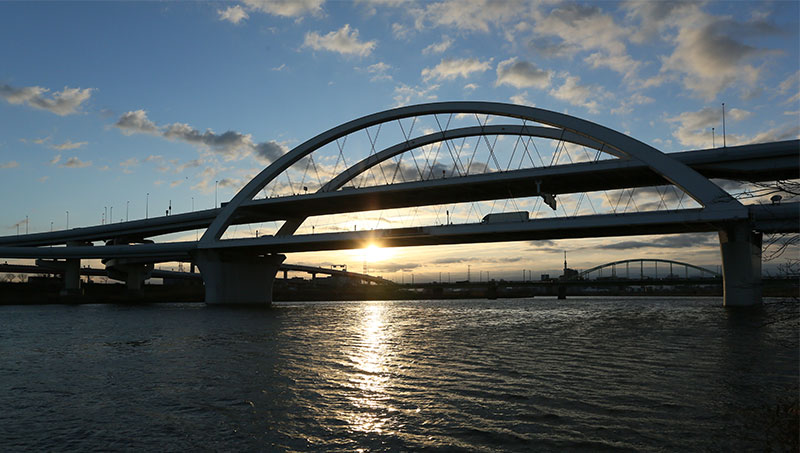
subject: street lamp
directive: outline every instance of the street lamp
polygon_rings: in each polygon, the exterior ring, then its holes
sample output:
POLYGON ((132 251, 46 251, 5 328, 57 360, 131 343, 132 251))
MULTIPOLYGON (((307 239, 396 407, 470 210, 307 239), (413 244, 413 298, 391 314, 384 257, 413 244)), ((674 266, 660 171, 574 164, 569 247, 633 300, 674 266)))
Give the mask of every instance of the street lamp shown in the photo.
POLYGON ((149 200, 149 191, 146 195, 146 219, 148 218, 149 200))
POLYGON ((126 223, 129 219, 129 215, 128 217, 129 211, 129 201, 126 201, 126 219, 125 217, 126 223))
POLYGON ((218 202, 217 195, 218 185, 219 181, 217 179, 215 182, 215 201, 214 208, 215 208, 219 205, 217 204, 218 202))
POLYGON ((66 214, 66 229, 69 229, 69 212, 67 209, 66 214))

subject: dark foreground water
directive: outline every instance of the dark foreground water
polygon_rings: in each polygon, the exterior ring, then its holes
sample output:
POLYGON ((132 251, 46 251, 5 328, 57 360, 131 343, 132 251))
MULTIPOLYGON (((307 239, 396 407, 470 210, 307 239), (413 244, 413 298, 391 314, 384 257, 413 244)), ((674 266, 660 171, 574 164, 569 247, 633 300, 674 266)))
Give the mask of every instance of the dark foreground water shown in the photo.
POLYGON ((626 450, 645 451, 728 451, 785 449, 795 434, 784 407, 798 397, 798 327, 795 307, 770 302, 757 314, 724 311, 719 299, 572 299, 565 301, 538 298, 530 300, 303 303, 283 304, 264 310, 213 308, 198 304, 46 306, 0 306, 0 450, 59 451, 63 450, 390 451, 442 450, 495 451, 570 451, 626 450))

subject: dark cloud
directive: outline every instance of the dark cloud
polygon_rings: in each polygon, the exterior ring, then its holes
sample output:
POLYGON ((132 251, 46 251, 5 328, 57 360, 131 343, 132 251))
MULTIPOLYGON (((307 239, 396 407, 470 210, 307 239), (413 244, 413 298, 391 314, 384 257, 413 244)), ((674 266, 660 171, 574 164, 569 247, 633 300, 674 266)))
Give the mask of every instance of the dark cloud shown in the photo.
POLYGON ((593 246, 588 249, 623 250, 645 248, 660 248, 664 249, 679 248, 692 248, 700 246, 715 246, 719 243, 716 233, 694 233, 688 234, 662 236, 652 240, 632 240, 593 246))

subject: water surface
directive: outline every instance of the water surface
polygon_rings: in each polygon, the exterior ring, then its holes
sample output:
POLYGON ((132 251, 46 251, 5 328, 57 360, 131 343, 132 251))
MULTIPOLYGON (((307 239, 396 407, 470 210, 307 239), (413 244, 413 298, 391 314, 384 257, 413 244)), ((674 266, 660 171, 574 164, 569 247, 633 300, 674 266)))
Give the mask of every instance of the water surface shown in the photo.
POLYGON ((719 299, 614 298, 573 298, 565 301, 538 299, 503 300, 282 303, 265 310, 218 308, 197 304, 45 306, 0 306, 0 445, 4 451, 120 450, 403 451, 421 450, 510 451, 680 451, 782 448, 785 418, 774 415, 781 405, 796 399, 798 375, 798 327, 795 306, 773 303, 754 313, 725 311, 719 299))

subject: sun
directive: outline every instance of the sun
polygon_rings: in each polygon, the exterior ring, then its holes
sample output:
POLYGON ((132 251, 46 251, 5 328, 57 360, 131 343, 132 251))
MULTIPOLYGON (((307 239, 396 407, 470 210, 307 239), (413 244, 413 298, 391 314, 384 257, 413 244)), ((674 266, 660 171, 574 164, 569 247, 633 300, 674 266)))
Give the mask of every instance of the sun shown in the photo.
POLYGON ((383 261, 391 258, 394 254, 392 250, 388 248, 384 248, 374 243, 369 245, 363 249, 364 259, 368 262, 374 262, 383 261))

